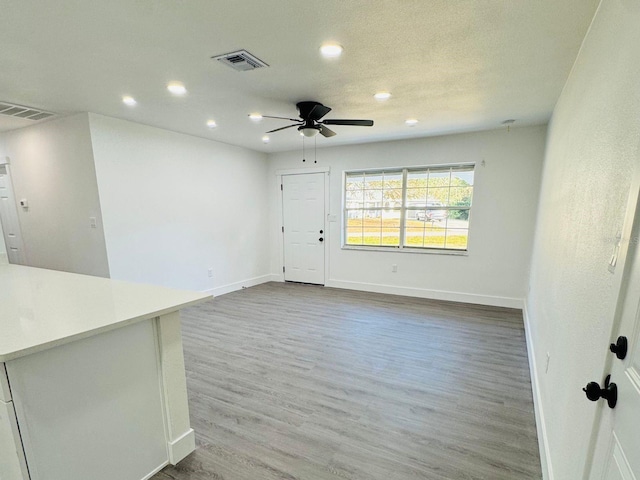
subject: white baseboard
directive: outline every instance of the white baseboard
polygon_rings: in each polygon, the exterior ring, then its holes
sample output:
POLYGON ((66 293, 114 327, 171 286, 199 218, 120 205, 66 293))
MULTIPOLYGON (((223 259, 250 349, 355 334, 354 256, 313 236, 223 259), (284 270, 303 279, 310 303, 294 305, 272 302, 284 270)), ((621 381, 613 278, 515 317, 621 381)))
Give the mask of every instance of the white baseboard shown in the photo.
POLYGON ((225 285, 211 289, 205 290, 202 292, 211 295, 218 296, 223 295, 228 293, 257 285, 271 281, 278 281, 278 275, 266 274, 268 275, 264 275, 225 285))
POLYGON ((475 304, 504 307, 521 309, 523 306, 523 299, 517 298, 471 294, 456 292, 389 285, 347 281, 339 280, 330 280, 326 282, 325 286, 329 287, 389 294, 409 296, 432 299, 475 304))
POLYGON ((153 470, 148 474, 144 476, 141 480, 149 480, 170 463, 166 461, 160 465, 153 470))
POLYGON ((195 433, 193 429, 190 429, 175 440, 168 443, 169 462, 171 465, 175 465, 195 450, 195 433))
POLYGON ((528 356, 532 389, 536 425, 540 456, 543 480, 554 480, 545 420, 539 386, 539 380, 537 368, 535 350, 531 333, 530 319, 528 313, 526 301, 523 306, 523 315, 528 356))

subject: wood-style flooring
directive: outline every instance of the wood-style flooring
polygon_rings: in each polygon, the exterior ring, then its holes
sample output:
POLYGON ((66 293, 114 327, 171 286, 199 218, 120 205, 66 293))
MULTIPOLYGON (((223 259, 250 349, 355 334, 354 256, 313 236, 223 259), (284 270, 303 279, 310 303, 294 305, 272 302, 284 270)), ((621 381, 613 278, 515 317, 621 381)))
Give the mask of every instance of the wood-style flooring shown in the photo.
POLYGON ((182 317, 185 356, 192 426, 197 434, 198 449, 177 466, 164 468, 152 480, 303 480, 402 480, 407 479, 460 480, 483 479, 499 480, 540 479, 541 475, 522 316, 519 310, 472 305, 285 283, 268 283, 219 297, 213 301, 184 310, 182 317))

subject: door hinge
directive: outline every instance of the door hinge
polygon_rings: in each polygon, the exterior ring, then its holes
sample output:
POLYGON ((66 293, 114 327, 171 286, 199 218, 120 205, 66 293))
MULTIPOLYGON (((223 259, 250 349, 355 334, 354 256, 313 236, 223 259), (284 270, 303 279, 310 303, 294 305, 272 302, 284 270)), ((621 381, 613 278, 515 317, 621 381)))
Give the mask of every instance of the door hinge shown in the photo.
POLYGON ((284 233, 284 226, 282 226, 282 233, 284 233))
POLYGON ((281 191, 283 191, 283 184, 281 184, 281 191))
POLYGON ((283 266, 283 273, 285 273, 285 266, 283 266))

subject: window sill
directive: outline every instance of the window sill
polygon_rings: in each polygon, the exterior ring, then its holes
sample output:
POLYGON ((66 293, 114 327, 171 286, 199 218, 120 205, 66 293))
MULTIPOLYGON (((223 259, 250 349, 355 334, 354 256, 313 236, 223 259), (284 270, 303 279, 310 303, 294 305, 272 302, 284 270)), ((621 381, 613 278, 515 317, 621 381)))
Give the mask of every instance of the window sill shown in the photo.
POLYGON ((366 246, 350 245, 342 245, 341 250, 348 250, 371 251, 383 252, 419 254, 463 256, 468 256, 468 250, 459 250, 433 249, 426 249, 406 247, 405 248, 389 247, 366 246))

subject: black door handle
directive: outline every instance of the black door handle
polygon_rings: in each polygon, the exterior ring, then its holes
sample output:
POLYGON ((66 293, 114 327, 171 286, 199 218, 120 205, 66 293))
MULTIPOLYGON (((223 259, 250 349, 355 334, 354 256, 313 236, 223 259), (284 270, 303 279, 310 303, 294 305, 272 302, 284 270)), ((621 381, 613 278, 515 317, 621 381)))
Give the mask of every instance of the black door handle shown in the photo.
POLYGON ((322 229, 318 232, 321 234, 323 234, 323 230, 322 229))
POLYGON ((615 344, 612 343, 610 346, 610 351, 616 354, 616 357, 622 361, 626 356, 628 347, 628 342, 626 336, 619 336, 615 344))
POLYGON ((583 390, 586 394, 587 398, 592 401, 597 401, 601 398, 606 399, 609 407, 613 409, 616 405, 617 401, 617 385, 614 383, 610 383, 610 375, 608 375, 605 380, 605 387, 601 388, 597 382, 589 382, 583 390))
POLYGON ((319 239, 320 242, 323 242, 324 239, 321 237, 319 239))

